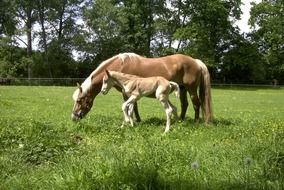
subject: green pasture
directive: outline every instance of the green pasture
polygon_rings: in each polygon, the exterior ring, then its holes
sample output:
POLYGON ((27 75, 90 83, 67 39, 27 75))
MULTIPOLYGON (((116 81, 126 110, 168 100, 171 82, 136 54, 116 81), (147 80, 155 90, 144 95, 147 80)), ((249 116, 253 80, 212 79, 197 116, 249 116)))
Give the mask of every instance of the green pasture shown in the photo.
MULTIPOLYGON (((228 88, 222 89, 216 88, 212 89, 213 105, 215 118, 213 123, 209 125, 193 123, 193 110, 190 104, 185 122, 173 123, 171 132, 166 135, 162 135, 165 125, 165 114, 159 102, 154 99, 140 99, 139 106, 142 122, 137 124, 134 128, 128 127, 121 129, 122 117, 121 105, 122 101, 121 95, 113 89, 107 96, 100 95, 96 98, 93 108, 86 118, 79 122, 75 123, 71 121, 71 110, 73 105, 72 94, 75 89, 71 87, 37 87, 15 86, 0 86, 0 189, 100 189, 217 189, 251 189, 255 190, 268 189, 284 189, 284 89, 228 88)), ((171 100, 175 103, 180 111, 179 101, 172 95, 171 100)))

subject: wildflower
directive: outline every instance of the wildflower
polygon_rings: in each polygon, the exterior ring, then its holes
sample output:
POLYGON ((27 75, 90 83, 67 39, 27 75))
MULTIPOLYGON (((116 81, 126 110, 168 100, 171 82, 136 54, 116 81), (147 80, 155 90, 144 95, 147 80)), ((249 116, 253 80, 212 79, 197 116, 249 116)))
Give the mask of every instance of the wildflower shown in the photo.
POLYGON ((23 148, 24 146, 24 144, 20 143, 19 146, 19 148, 23 148))
POLYGON ((248 166, 250 166, 252 164, 253 160, 251 157, 248 157, 244 158, 244 164, 248 166))
POLYGON ((194 171, 195 170, 199 168, 199 164, 197 162, 193 162, 191 165, 191 167, 194 171))

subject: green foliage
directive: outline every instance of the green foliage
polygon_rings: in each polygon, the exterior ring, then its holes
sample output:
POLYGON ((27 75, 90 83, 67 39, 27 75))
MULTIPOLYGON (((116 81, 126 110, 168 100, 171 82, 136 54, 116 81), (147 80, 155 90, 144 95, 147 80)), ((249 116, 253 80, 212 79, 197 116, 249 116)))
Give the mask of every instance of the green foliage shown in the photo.
MULTIPOLYGON (((192 119, 193 113, 192 109, 188 110, 188 116, 184 122, 174 123, 169 134, 162 135, 165 125, 165 112, 155 99, 141 99, 139 103, 142 122, 133 127, 120 128, 122 120, 121 105, 121 94, 112 90, 108 96, 97 95, 93 109, 85 119, 74 124, 70 117, 73 104, 71 96, 75 88, 57 87, 9 87, 1 86, 0 91, 0 167, 1 171, 0 178, 1 189, 276 189, 283 189, 284 163, 283 154, 284 139, 283 102, 283 89, 212 89, 215 118, 213 124, 207 125, 194 123, 192 119)), ((170 99, 178 106, 178 101, 174 96, 170 99)))
POLYGON ((223 58, 222 63, 220 70, 224 80, 234 81, 235 80, 242 81, 243 83, 254 82, 255 80, 259 82, 265 81, 266 77, 266 72, 267 68, 266 67, 264 58, 259 52, 256 45, 249 42, 243 39, 244 40, 237 40, 233 47, 229 51, 225 53, 223 58))
POLYGON ((12 43, 11 39, 6 38, 2 38, 1 40, 0 38, 0 43, 2 44, 0 47, 0 57, 1 55, 0 64, 0 77, 18 77, 18 76, 22 77, 27 76, 27 66, 31 61, 31 60, 24 57, 26 53, 26 51, 25 50, 15 46, 11 45, 12 43))
POLYGON ((264 1, 258 4, 254 4, 251 13, 250 23, 255 29, 253 33, 253 36, 259 47, 262 53, 264 53, 267 60, 267 65, 269 74, 272 78, 274 77, 278 79, 283 79, 284 74, 283 69, 284 61, 283 63, 284 53, 283 48, 284 44, 283 39, 284 33, 283 28, 284 20, 284 16, 283 12, 284 2, 279 0, 274 1, 268 0, 269 1, 264 1))
POLYGON ((212 78, 219 80, 224 78, 229 80, 258 81, 277 79, 282 83, 284 74, 283 57, 283 1, 267 0, 257 4, 253 3, 250 22, 254 29, 252 33, 240 34, 240 29, 234 24, 241 17, 241 0, 205 0, 201 1, 195 0, 186 1, 180 0, 169 1, 151 0, 98 0, 94 1, 72 0, 62 0, 58 1, 52 0, 10 0, 1 0, 0 15, 0 39, 4 46, 18 46, 17 42, 21 41, 22 45, 27 46, 21 50, 27 52, 16 62, 8 58, 4 52, 11 53, 11 49, 2 51, 0 58, 1 65, 0 70, 1 76, 24 77, 85 77, 103 61, 118 53, 127 52, 133 52, 150 57, 155 57, 177 53, 183 53, 202 60, 208 65, 212 78), (4 42, 6 38, 12 39, 14 43, 4 42))
POLYGON ((241 1, 235 1, 208 0, 204 1, 187 1, 184 3, 184 7, 188 7, 185 13, 184 18, 189 21, 183 23, 182 27, 178 28, 176 33, 174 35, 176 39, 182 40, 182 47, 179 51, 190 54, 203 60, 213 69, 217 67, 221 60, 222 55, 229 45, 230 41, 233 37, 234 31, 236 30, 233 26, 233 20, 239 18, 241 13, 240 9, 240 5, 241 1))
POLYGON ((1 0, 0 3, 1 4, 0 9, 0 36, 1 38, 3 34, 6 35, 13 35, 15 32, 16 28, 16 24, 17 22, 15 18, 16 13, 15 6, 15 1, 13 0, 1 0))

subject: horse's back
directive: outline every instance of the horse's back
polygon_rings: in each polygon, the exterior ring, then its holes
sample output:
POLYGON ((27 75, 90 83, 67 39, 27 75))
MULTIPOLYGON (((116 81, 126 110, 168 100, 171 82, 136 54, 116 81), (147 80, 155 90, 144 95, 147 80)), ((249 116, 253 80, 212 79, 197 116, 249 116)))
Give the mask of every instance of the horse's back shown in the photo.
POLYGON ((139 63, 138 67, 142 68, 138 70, 142 71, 140 74, 145 75, 156 76, 158 75, 163 77, 169 80, 177 82, 178 84, 182 84, 186 83, 189 85, 193 84, 191 83, 196 83, 201 74, 201 68, 199 64, 197 63, 195 59, 189 56, 181 54, 176 54, 172 55, 158 58, 142 58, 141 62, 139 63), (144 68, 144 71, 141 69, 144 68))

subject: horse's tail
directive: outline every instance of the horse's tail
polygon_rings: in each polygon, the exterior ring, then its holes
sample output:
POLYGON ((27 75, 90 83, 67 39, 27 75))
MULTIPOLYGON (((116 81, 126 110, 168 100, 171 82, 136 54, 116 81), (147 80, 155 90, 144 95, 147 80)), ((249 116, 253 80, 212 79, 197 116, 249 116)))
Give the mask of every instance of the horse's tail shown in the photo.
POLYGON ((179 99, 180 95, 180 90, 179 86, 176 82, 170 81, 169 81, 171 89, 171 91, 174 90, 175 92, 176 97, 178 97, 179 99))
POLYGON ((211 90, 210 75, 208 70, 205 64, 200 60, 196 59, 197 63, 201 66, 202 69, 201 78, 199 89, 199 96, 201 104, 203 115, 204 118, 206 123, 210 122, 213 118, 212 103, 211 94, 211 90))

